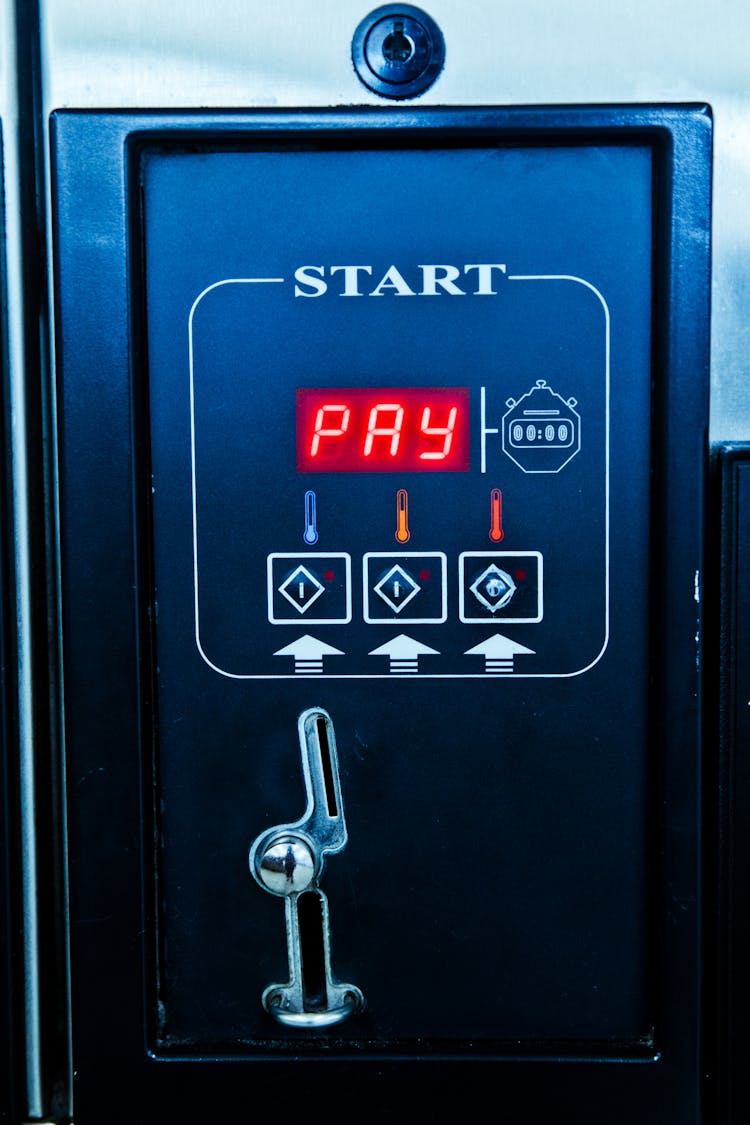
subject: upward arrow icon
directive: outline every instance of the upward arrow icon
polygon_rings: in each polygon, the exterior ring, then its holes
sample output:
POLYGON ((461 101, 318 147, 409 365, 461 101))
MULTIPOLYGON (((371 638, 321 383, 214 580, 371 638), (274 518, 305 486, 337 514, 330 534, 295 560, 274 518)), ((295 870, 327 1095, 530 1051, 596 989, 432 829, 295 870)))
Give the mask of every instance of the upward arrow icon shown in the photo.
POLYGON ((533 650, 498 633, 493 635, 466 651, 466 655, 481 655, 485 657, 485 673, 493 675, 513 673, 515 655, 524 654, 535 654, 533 650))
POLYGON ((322 670, 323 657, 327 655, 343 655, 342 651, 309 635, 305 635, 274 652, 275 656, 293 656, 295 673, 321 674, 322 670))
POLYGON ((387 655, 390 659, 389 669, 390 673, 413 674, 418 673, 418 657, 423 654, 439 654, 438 651, 404 634, 400 634, 369 653, 369 655, 387 655))

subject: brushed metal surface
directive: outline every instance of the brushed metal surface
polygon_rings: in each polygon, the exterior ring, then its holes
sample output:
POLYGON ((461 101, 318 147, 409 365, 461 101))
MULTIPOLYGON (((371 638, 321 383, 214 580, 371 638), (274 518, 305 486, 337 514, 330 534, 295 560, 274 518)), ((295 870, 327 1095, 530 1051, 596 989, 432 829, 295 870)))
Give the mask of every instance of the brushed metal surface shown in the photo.
POLYGON ((13 0, 0 0, 0 121, 2 125, 3 212, 0 218, 4 225, 7 298, 8 395, 11 418, 11 447, 12 499, 14 524, 13 569, 17 670, 16 689, 19 791, 20 803, 21 891, 24 916, 21 954, 24 974, 24 1025, 21 1033, 25 1058, 26 1107, 30 1116, 42 1116, 43 1106, 40 1048, 41 1037, 39 927, 36 909, 38 891, 35 816, 36 793, 34 760, 36 731, 33 702, 33 638, 31 626, 31 572, 27 462, 27 416, 24 332, 24 291, 22 257, 23 240, 21 223, 22 203, 18 125, 19 111, 17 93, 15 18, 13 0))
MULTIPOLYGON (((361 0, 283 0, 271 6, 256 0, 217 0, 209 6, 199 0, 149 2, 145 0, 41 0, 45 46, 45 82, 47 107, 251 105, 382 104, 381 98, 362 88, 350 61, 350 41, 359 20, 375 5, 361 0)), ((432 0, 424 5, 446 35, 446 67, 438 82, 421 100, 435 104, 688 100, 711 95, 746 92, 748 9, 743 0, 719 0, 710 11, 696 0, 624 0, 620 5, 591 0, 432 0)))
POLYGON ((0 120, 7 129, 7 122, 15 120, 15 72, 12 63, 13 57, 14 35, 13 12, 10 0, 0 0, 0 120))
MULTIPOLYGON (((709 8, 699 0, 624 0, 620 5, 591 0, 431 0, 423 5, 439 24, 446 38, 446 65, 436 84, 414 104, 539 104, 687 101, 711 103, 716 118, 711 433, 712 441, 750 438, 749 318, 750 276, 750 89, 747 46, 750 41, 750 5, 744 0, 720 0, 709 8)), ((350 40, 358 21, 376 4, 352 0, 281 0, 273 6, 259 0, 181 0, 127 0, 41 0, 44 101, 47 112, 57 108, 302 107, 385 103, 359 83, 350 60, 350 40)))

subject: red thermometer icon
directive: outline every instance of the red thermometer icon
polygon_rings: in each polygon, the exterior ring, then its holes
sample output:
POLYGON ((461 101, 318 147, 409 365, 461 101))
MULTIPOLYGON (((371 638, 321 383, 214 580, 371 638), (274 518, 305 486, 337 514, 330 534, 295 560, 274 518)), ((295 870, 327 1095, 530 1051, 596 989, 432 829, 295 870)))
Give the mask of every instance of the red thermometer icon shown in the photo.
POLYGON ((497 543, 501 542, 504 537, 504 533, 502 525, 502 491, 496 487, 491 490, 490 505, 490 524, 489 537, 491 541, 497 543))

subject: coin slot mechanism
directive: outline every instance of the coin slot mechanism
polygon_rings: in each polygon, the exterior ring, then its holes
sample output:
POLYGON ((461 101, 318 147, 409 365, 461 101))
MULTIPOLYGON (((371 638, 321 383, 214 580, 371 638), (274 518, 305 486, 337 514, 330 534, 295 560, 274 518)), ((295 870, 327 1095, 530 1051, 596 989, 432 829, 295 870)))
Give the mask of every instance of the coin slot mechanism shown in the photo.
POLYGON ((324 934, 324 915, 320 895, 314 891, 308 891, 299 896, 297 905, 302 975, 303 1007, 305 1011, 311 1012, 325 1010, 328 1004, 324 934))
POLYGON ((330 923, 328 901, 319 884, 326 857, 342 853, 347 843, 343 801, 339 783, 336 738, 330 714, 318 706, 300 713, 297 724, 307 802, 305 812, 299 820, 267 828, 252 844, 248 857, 251 874, 265 890, 284 899, 289 979, 287 983, 271 983, 264 991, 261 1002, 268 1013, 282 1024, 311 1030, 340 1023, 362 1009, 365 999, 356 985, 339 982, 332 973, 330 923))
POLYGON ((329 817, 333 819, 338 816, 338 805, 336 795, 336 788, 326 722, 325 718, 321 716, 317 720, 316 726, 320 759, 324 786, 326 807, 329 817))

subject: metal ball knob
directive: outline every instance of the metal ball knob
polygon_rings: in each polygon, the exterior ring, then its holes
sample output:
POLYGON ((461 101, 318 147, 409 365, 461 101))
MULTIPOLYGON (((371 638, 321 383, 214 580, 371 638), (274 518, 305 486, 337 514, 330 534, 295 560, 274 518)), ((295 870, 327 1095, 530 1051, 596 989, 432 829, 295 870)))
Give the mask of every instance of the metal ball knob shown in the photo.
POLYGON ((313 881, 316 871, 315 859, 309 845, 301 838, 287 837, 273 841, 265 851, 257 863, 258 874, 265 887, 271 892, 278 895, 288 895, 305 890, 313 881))

